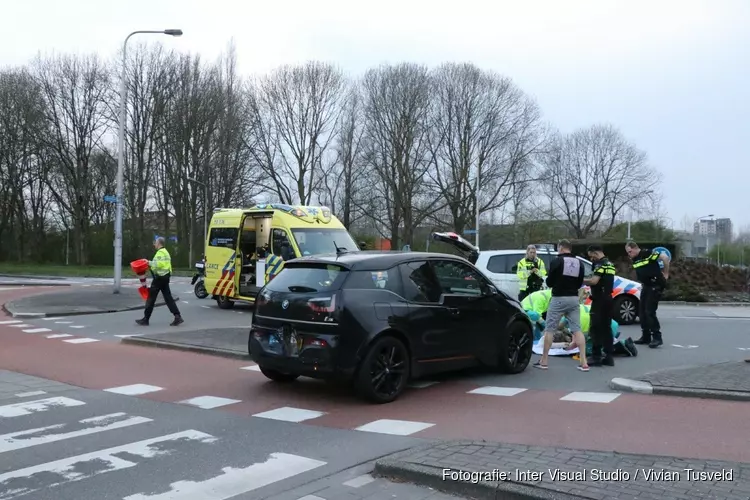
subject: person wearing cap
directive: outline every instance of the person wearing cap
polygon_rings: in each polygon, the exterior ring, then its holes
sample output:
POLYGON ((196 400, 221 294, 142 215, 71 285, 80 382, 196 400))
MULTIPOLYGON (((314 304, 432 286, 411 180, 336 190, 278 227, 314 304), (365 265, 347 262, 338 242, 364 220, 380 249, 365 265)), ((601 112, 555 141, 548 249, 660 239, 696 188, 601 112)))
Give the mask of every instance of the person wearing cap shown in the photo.
POLYGON ((592 300, 590 309, 591 319, 591 326, 590 337, 592 345, 592 350, 590 366, 614 366, 613 349, 614 341, 611 328, 613 303, 612 295, 616 271, 615 267, 606 257, 601 246, 597 245, 590 245, 586 251, 593 264, 593 276, 584 280, 584 283, 590 287, 592 300))

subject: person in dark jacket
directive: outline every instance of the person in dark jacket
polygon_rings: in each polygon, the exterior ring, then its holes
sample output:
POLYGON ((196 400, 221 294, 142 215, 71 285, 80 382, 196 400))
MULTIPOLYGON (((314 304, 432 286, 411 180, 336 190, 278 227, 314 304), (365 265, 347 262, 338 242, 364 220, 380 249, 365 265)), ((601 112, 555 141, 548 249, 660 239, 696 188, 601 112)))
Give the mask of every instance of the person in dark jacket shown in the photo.
POLYGON ((656 348, 663 345, 662 333, 657 315, 658 304, 666 287, 669 276, 670 259, 664 254, 648 249, 641 249, 635 241, 629 241, 624 248, 631 259, 639 282, 643 285, 640 298, 639 309, 639 314, 642 332, 641 338, 635 341, 635 344, 647 344, 651 348, 656 348))
POLYGON ((592 299, 590 311, 591 317, 590 337, 592 341, 591 366, 614 366, 613 352, 614 348, 614 340, 612 328, 613 290, 616 268, 606 257, 601 246, 593 245, 588 248, 587 253, 593 264, 593 276, 585 280, 586 284, 590 286, 592 299))
POLYGON ((569 240, 561 240, 558 244, 558 255, 550 264, 547 280, 547 285, 551 290, 551 298, 547 312, 546 324, 542 358, 532 366, 541 369, 547 369, 549 351, 553 343, 555 330, 564 315, 567 319, 569 328, 573 335, 573 342, 571 346, 578 346, 580 363, 578 369, 585 372, 590 371, 586 358, 586 340, 581 327, 580 313, 579 292, 583 285, 584 275, 584 264, 572 254, 572 246, 569 240))

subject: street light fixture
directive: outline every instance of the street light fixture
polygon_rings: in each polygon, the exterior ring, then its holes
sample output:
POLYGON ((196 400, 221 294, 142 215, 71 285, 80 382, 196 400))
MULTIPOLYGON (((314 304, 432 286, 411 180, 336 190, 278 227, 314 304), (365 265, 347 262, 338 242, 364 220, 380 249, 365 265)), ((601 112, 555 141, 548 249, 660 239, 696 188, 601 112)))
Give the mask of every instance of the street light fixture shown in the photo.
POLYGON ((203 187, 204 191, 204 226, 203 237, 204 253, 207 239, 207 231, 208 209, 208 188, 207 184, 198 180, 194 178, 188 177, 187 179, 188 181, 199 185, 203 187))
POLYGON ((131 32, 125 39, 123 43, 123 55, 120 91, 118 150, 117 184, 116 203, 114 254, 114 294, 119 294, 121 285, 122 263, 122 211, 124 175, 124 159, 126 116, 127 70, 127 44, 130 38, 137 34, 162 34, 172 36, 182 36, 182 29, 167 29, 162 31, 142 30, 131 32))

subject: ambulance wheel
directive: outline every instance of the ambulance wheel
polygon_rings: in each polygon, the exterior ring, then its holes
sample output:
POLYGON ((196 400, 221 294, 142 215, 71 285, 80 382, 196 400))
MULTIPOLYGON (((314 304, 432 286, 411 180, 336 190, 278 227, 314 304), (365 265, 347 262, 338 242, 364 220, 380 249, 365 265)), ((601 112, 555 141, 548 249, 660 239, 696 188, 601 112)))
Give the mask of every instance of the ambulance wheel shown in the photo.
POLYGON ((230 309, 234 307, 235 303, 235 302, 230 299, 229 297, 223 296, 219 296, 216 298, 219 308, 224 309, 230 309))
POLYGON ((638 315, 638 302, 635 297, 628 295, 621 295, 615 299, 613 306, 613 316, 616 322, 621 325, 630 325, 634 324, 638 315))

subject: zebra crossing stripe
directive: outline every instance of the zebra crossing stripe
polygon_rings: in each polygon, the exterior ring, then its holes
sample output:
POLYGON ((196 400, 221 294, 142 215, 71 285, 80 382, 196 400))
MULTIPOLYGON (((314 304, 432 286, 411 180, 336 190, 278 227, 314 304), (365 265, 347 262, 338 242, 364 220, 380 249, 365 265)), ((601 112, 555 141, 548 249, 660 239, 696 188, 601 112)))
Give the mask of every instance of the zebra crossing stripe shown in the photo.
POLYGON ((179 498, 181 500, 226 500, 309 471, 324 466, 326 462, 295 455, 283 453, 272 453, 266 462, 253 464, 245 468, 224 467, 221 474, 203 481, 179 481, 171 484, 169 491, 149 495, 142 493, 126 497, 122 500, 171 500, 179 498))
POLYGON ((0 418, 8 418, 28 415, 34 413, 45 411, 59 407, 72 407, 85 405, 84 402, 65 397, 52 397, 44 399, 17 403, 8 405, 0 406, 0 418))
POLYGON ((55 433, 55 431, 65 428, 67 424, 59 424, 0 435, 0 453, 2 453, 63 440, 131 426, 153 421, 151 419, 139 416, 131 417, 122 412, 83 419, 79 421, 84 427, 74 431, 55 433))

